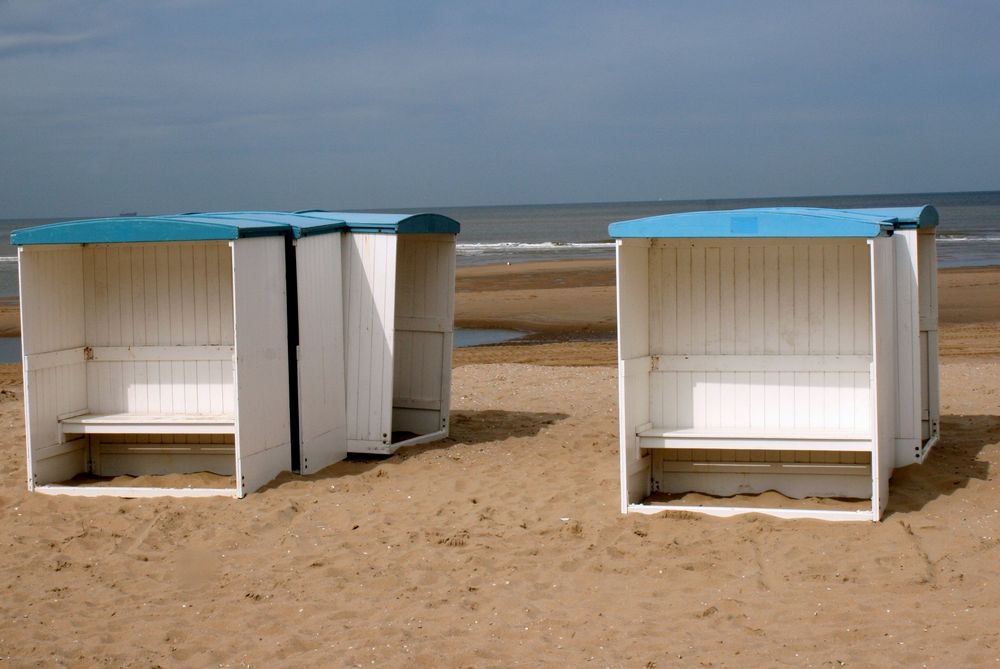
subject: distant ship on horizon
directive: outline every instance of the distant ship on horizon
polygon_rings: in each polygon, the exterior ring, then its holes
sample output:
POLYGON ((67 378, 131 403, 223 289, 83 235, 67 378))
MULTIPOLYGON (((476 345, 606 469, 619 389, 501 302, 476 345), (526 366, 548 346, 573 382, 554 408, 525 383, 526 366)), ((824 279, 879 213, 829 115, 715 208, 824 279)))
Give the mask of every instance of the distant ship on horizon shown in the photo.
POLYGON ((135 211, 131 211, 129 212, 121 212, 117 215, 120 217, 135 217, 139 214, 135 211))

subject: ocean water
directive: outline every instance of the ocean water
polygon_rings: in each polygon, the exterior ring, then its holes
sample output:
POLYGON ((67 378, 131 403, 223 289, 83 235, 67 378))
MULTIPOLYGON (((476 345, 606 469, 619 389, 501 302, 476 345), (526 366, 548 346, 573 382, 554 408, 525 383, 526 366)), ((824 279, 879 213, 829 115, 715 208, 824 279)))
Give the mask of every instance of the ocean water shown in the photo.
MULTIPOLYGON (((688 211, 779 206, 802 206, 846 208, 934 205, 939 209, 941 221, 938 231, 938 253, 940 267, 1000 265, 1000 191, 955 193, 931 193, 740 199, 462 207, 435 207, 419 208, 451 216, 462 223, 457 252, 459 265, 469 265, 544 260, 612 257, 614 247, 607 234, 608 223, 654 215, 688 211)), ((69 219, 42 219, 0 220, 0 300, 17 297, 17 274, 16 251, 9 244, 9 234, 12 229, 69 219)))
POLYGON ((526 332, 512 330, 490 329, 456 328, 454 332, 454 340, 453 344, 455 348, 462 348, 467 347, 501 343, 518 339, 526 335, 526 332))
POLYGON ((663 214, 691 211, 783 206, 798 206, 844 208, 872 208, 932 204, 938 209, 941 221, 938 230, 938 254, 940 267, 956 267, 1000 265, 1000 191, 960 193, 930 193, 710 200, 635 202, 479 207, 442 207, 433 210, 451 216, 463 224, 458 246, 458 265, 486 264, 562 258, 573 259, 613 256, 614 246, 607 234, 607 225, 613 222, 663 214))

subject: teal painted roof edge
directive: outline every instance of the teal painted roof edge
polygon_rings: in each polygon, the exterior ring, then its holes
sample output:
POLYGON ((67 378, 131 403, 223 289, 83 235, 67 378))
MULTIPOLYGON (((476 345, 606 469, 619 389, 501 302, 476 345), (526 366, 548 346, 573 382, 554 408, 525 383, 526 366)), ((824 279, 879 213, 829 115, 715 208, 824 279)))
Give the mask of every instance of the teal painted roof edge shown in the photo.
POLYGON ((349 230, 346 221, 338 218, 325 218, 320 221, 298 212, 247 211, 247 212, 215 212, 203 214, 201 216, 226 220, 238 219, 247 220, 255 220, 287 226, 291 229, 294 239, 305 237, 349 230))
POLYGON ((446 216, 430 213, 407 214, 341 213, 313 210, 296 212, 257 211, 202 212, 155 216, 83 219, 18 229, 11 232, 11 245, 106 243, 230 240, 247 237, 274 236, 290 233, 296 238, 343 231, 389 234, 458 234, 461 224, 446 216))
POLYGON ((330 219, 345 221, 349 232, 384 234, 450 234, 457 235, 460 231, 460 225, 458 221, 444 215, 432 213, 377 213, 333 212, 322 210, 302 210, 294 213, 321 221, 330 219))
POLYGON ((85 219, 55 223, 13 230, 10 236, 11 244, 15 246, 53 244, 112 243, 187 241, 231 240, 242 238, 283 235, 289 231, 288 226, 250 218, 224 218, 198 214, 182 214, 178 215, 85 219))
MULTIPOLYGON (((885 215, 886 210, 843 210, 816 208, 775 207, 768 208, 690 212, 664 215, 613 223, 607 228, 612 238, 813 238, 846 237, 871 238, 890 235, 898 219, 885 215)), ((917 212, 916 208, 895 211, 917 212)))
POLYGON ((939 215, 937 209, 932 205, 923 205, 918 207, 854 209, 837 210, 849 213, 854 213, 866 215, 874 215, 882 217, 886 220, 892 220, 895 227, 904 229, 909 228, 923 228, 936 227, 939 223, 939 215))

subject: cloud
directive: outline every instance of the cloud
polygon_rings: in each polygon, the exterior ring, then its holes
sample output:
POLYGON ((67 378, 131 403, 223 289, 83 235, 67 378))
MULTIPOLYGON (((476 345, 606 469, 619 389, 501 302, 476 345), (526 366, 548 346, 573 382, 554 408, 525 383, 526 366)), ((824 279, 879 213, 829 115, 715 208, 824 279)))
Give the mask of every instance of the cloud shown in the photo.
POLYGON ((33 52, 50 52, 79 46, 100 39, 103 35, 98 32, 66 33, 53 33, 31 31, 13 34, 0 34, 0 57, 10 57, 33 52))
POLYGON ((896 0, 877 3, 719 2, 533 3, 381 2, 177 0, 149 3, 120 0, 0 0, 0 81, 4 81, 4 110, 0 121, 0 215, 100 212, 105 207, 153 210, 294 206, 302 202, 361 207, 501 202, 553 201, 986 187, 1000 169, 995 111, 1000 105, 1000 44, 991 34, 1000 19, 997 2, 944 5, 896 0))

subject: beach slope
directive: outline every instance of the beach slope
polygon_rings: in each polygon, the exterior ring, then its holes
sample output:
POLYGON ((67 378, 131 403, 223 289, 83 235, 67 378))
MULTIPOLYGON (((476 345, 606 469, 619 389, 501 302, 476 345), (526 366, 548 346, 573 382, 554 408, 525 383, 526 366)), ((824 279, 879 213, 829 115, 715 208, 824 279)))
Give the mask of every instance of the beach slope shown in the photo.
POLYGON ((348 460, 307 478, 286 474, 247 499, 85 499, 28 494, 25 489, 24 440, 19 365, 0 366, 0 658, 10 666, 278 666, 507 667, 984 666, 1000 655, 1000 481, 1000 272, 992 270, 941 273, 943 438, 926 463, 895 472, 888 513, 881 524, 786 521, 753 515, 726 520, 675 512, 647 518, 619 514, 613 265, 589 262, 460 270, 457 320, 463 325, 518 327, 542 333, 526 342, 456 351, 451 438, 379 460, 348 460))

